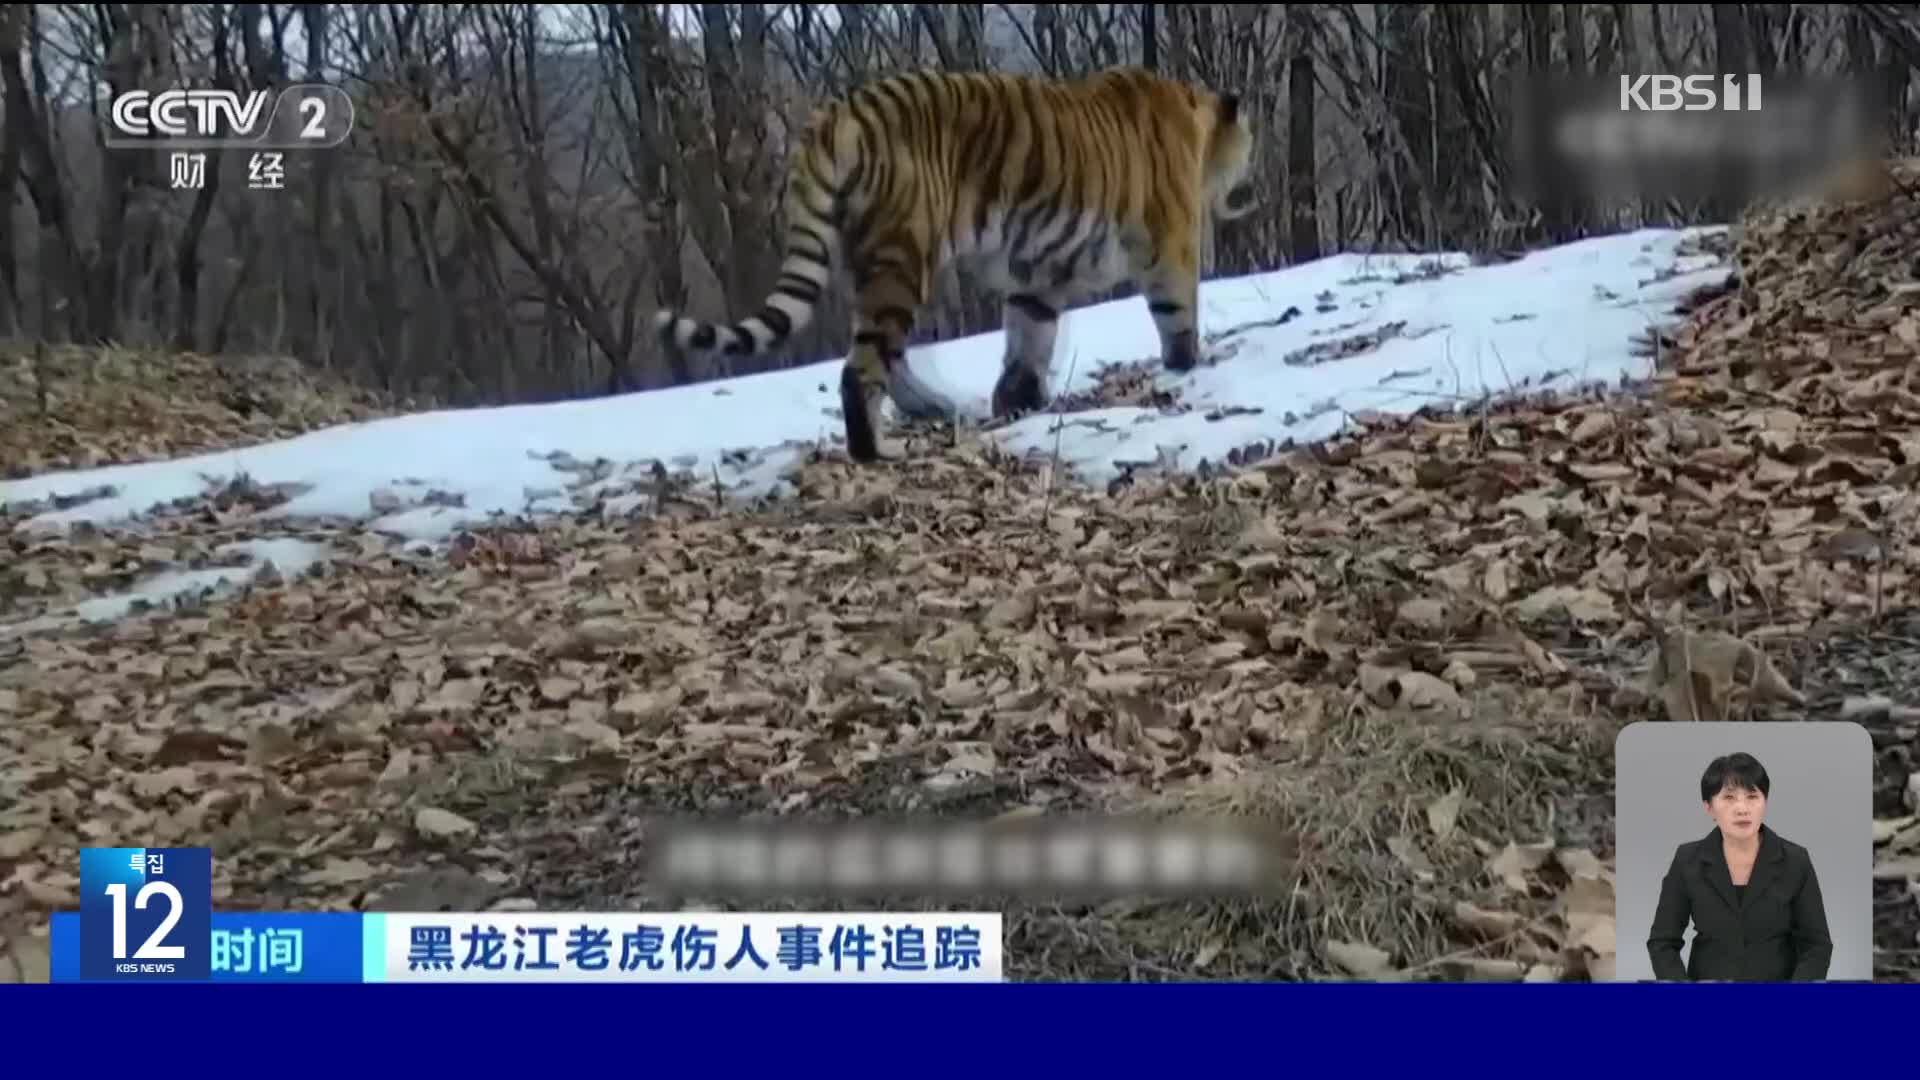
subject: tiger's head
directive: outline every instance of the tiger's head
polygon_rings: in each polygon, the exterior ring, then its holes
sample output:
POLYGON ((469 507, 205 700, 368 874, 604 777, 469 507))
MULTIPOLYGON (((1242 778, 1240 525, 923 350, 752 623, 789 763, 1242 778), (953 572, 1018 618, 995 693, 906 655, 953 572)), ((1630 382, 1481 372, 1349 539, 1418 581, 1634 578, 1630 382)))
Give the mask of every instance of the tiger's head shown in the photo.
POLYGON ((1239 94, 1220 93, 1212 101, 1213 123, 1206 162, 1206 184, 1214 215, 1221 220, 1232 220, 1246 215, 1258 205, 1254 190, 1248 180, 1254 145, 1254 137, 1239 94))

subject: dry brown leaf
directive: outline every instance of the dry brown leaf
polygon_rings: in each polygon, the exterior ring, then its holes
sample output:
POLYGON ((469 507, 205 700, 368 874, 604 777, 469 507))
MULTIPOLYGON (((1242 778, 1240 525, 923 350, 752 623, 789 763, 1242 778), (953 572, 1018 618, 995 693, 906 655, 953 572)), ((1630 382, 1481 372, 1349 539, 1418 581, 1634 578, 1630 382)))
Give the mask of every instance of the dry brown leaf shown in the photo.
POLYGON ((606 752, 619 752, 622 742, 620 733, 608 725, 590 719, 575 719, 564 725, 561 730, 595 749, 606 752))
POLYGON ((1583 848, 1559 848, 1554 853, 1554 859, 1568 874, 1570 878, 1585 878, 1600 879, 1607 876, 1605 865, 1590 850, 1583 848))
POLYGON ((1554 848, 1552 844, 1532 844, 1524 845, 1510 842, 1489 862, 1488 871, 1512 892, 1527 893, 1530 889, 1528 875, 1540 869, 1553 854, 1554 848))
POLYGON ((1569 470, 1575 475, 1585 480, 1597 482, 1605 482, 1629 479, 1635 475, 1635 470, 1630 466, 1623 463, 1611 462, 1602 463, 1577 463, 1569 466, 1569 470))
POLYGON ((1506 937, 1518 932, 1527 922, 1519 913, 1486 910, 1465 901, 1457 901, 1453 908, 1453 918, 1456 925, 1471 937, 1483 940, 1492 940, 1506 937))
POLYGON ((1505 559, 1496 559, 1489 562, 1484 572, 1481 587, 1486 596, 1496 603, 1504 602, 1511 594, 1512 569, 1505 559))
POLYGON ((1527 966, 1519 961, 1485 957, 1471 957, 1457 963, 1462 975, 1471 982, 1520 982, 1526 974, 1527 966))
POLYGON ((1845 528, 1834 533, 1816 547, 1813 552, 1814 557, 1829 560, 1876 560, 1882 557, 1886 550, 1886 543, 1883 537, 1874 532, 1859 528, 1845 528))
POLYGON ((198 784, 198 773, 190 766, 183 765, 154 772, 138 774, 132 777, 132 788, 144 800, 156 800, 176 792, 186 793, 194 790, 198 784))
POLYGON ((1452 716, 1465 716, 1468 710, 1466 704, 1454 687, 1438 677, 1420 671, 1410 671, 1399 674, 1399 704, 1418 710, 1431 710, 1452 716))
POLYGON ((1426 822, 1436 838, 1443 843, 1450 839, 1457 827, 1465 796, 1465 788, 1457 784, 1445 795, 1429 803, 1425 810, 1426 822))
POLYGON ((1614 957, 1617 953, 1616 920, 1611 916, 1597 916, 1581 921, 1577 928, 1570 926, 1569 946, 1581 949, 1594 956, 1614 957))
POLYGON ((49 910, 70 910, 78 907, 78 882, 59 879, 50 874, 43 877, 36 877, 19 870, 15 878, 26 898, 35 905, 49 910))
POLYGON ((578 680, 556 676, 550 676, 540 680, 540 691, 543 698, 550 703, 563 703, 581 691, 582 685, 578 680))
POLYGON ((1611 955, 1616 949, 1615 937, 1616 897, 1612 883, 1598 876, 1577 876, 1571 881, 1564 899, 1569 948, 1582 949, 1597 955, 1611 955))
POLYGON ((1432 881, 1435 877, 1436 869, 1430 860, 1411 837, 1404 835, 1396 835, 1387 841, 1388 851, 1420 881, 1432 881))
POLYGON ((1021 628, 1031 623, 1037 612, 1036 598, 1030 593, 1020 592, 994 603, 987 613, 984 620, 991 626, 1009 628, 1021 628))
POLYGON ((662 717, 678 706, 686 697, 686 689, 678 685, 670 685, 656 689, 627 692, 614 703, 611 710, 614 716, 625 720, 642 721, 662 717))
POLYGON ((1586 412, 1567 437, 1575 444, 1586 444, 1591 443, 1612 432, 1616 426, 1611 415, 1603 411, 1594 410, 1586 412))
POLYGON ((1135 694, 1152 685, 1154 681, 1151 675, 1134 672, 1097 672, 1088 677, 1085 685, 1088 690, 1095 693, 1110 694, 1135 694))
POLYGON ((420 703, 419 708, 427 713, 439 713, 467 711, 479 704, 485 694, 487 685, 484 679, 466 679, 450 680, 440 686, 436 692, 420 703))
POLYGON ((1419 597, 1403 602, 1398 611, 1398 616, 1402 623, 1417 631, 1428 632, 1440 632, 1445 630, 1450 620, 1450 609, 1444 601, 1429 597, 1419 597))
MULTIPOLYGON (((1894 819, 1876 819, 1872 826, 1874 846, 1886 846, 1891 853, 1903 852, 1909 850, 1920 850, 1920 815, 1911 815, 1894 819)), ((0 856, 5 856, 5 851, 0 849, 0 856)))
POLYGON ((1479 677, 1471 664, 1456 656, 1448 664, 1440 677, 1461 692, 1471 690, 1479 681, 1479 677))
POLYGON ((300 875, 297 880, 300 885, 315 886, 360 884, 371 880, 377 876, 378 870, 370 864, 358 858, 327 859, 320 868, 300 875))
POLYGON ((1360 943, 1341 941, 1328 941, 1324 947, 1328 961, 1336 968, 1349 975, 1362 979, 1378 980, 1394 971, 1391 955, 1375 947, 1360 943))
POLYGON ((50 939, 19 936, 4 941, 0 951, 0 983, 45 984, 51 982, 50 939))
POLYGON ((1503 509, 1511 509, 1517 511, 1529 520, 1536 523, 1544 523, 1550 518, 1556 507, 1556 500, 1542 493, 1530 492, 1509 497, 1498 504, 1503 509))
POLYGON ((1888 721, 1896 723, 1911 723, 1920 720, 1920 708, 1897 704, 1890 699, 1879 696, 1859 696, 1844 699, 1838 713, 1839 719, 1867 724, 1888 721))
POLYGON ((1317 609, 1307 620, 1302 637, 1303 642, 1324 655, 1333 656, 1341 654, 1345 649, 1341 641, 1342 620, 1328 608, 1317 609))
POLYGON ((1532 621, 1563 617, 1582 623, 1609 623, 1617 621, 1619 617, 1611 596, 1594 589, 1569 586, 1553 585, 1536 591, 1516 604, 1514 610, 1523 620, 1532 621))
POLYGON ((879 693, 910 700, 920 700, 926 695, 925 688, 921 681, 909 671, 894 665, 881 665, 868 672, 867 684, 879 693))
POLYGON ((1872 868, 1872 876, 1875 881, 1887 881, 1920 880, 1920 855, 1895 857, 1877 860, 1872 868))
POLYGON ((1202 971, 1208 968, 1224 949, 1224 940, 1219 938, 1211 938, 1202 945, 1193 958, 1192 965, 1193 969, 1202 971))
POLYGON ((1661 701, 1669 719, 1676 722, 1729 720, 1735 691, 1749 692, 1755 702, 1775 700, 1803 706, 1806 700, 1785 679, 1764 652, 1747 642, 1722 631, 1701 632, 1674 630, 1661 633, 1659 647, 1644 682, 1647 692, 1661 701))
POLYGON ((46 838, 46 829, 34 827, 26 827, 0 831, 0 859, 12 860, 19 859, 40 846, 46 838))
POLYGON ((991 745, 977 741, 949 744, 949 756, 943 767, 943 771, 952 774, 969 774, 990 777, 998 767, 997 756, 991 745))
POLYGON ((403 747, 393 751, 376 782, 383 786, 392 786, 404 783, 410 774, 412 762, 412 753, 403 747))
POLYGON ((414 829, 424 836, 437 839, 443 839, 467 835, 477 831, 477 826, 471 821, 452 812, 436 807, 421 807, 413 818, 414 829))

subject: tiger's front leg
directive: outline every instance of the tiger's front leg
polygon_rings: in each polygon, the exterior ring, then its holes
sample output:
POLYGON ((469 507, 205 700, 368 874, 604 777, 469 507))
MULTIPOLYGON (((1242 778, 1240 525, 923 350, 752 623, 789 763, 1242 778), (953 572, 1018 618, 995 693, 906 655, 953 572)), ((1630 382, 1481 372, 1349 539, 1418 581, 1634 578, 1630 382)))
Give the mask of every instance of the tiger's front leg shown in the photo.
POLYGON ((1198 318, 1198 278, 1197 245, 1181 242, 1170 245, 1162 251, 1160 259, 1141 273, 1142 288, 1161 343, 1162 363, 1167 370, 1178 373, 1190 372, 1199 363, 1198 318))

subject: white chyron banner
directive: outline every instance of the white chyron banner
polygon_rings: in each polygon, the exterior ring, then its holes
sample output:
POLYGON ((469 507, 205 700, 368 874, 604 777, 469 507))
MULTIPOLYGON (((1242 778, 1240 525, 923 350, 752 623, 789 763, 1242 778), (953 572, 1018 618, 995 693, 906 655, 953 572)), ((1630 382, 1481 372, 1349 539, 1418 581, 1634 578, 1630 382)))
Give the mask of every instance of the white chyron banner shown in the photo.
POLYGON ((795 982, 994 983, 1003 981, 1002 917, 999 913, 889 912, 823 913, 799 912, 524 913, 489 912, 369 915, 369 959, 363 982, 556 982, 791 983, 795 982))

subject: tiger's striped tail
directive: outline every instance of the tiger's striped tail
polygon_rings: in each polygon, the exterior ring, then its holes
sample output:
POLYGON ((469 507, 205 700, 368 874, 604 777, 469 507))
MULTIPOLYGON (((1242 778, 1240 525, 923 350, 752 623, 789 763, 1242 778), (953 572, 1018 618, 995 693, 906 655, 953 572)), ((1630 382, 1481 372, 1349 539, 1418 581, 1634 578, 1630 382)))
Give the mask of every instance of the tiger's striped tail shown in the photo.
POLYGON ((840 209, 836 201, 797 178, 789 187, 784 208, 788 222, 784 257, 775 287, 755 313, 729 325, 706 322, 666 309, 655 314, 655 326, 662 346, 684 355, 716 352, 730 356, 758 356, 774 350, 810 324, 831 278, 832 267, 841 249, 840 209))

